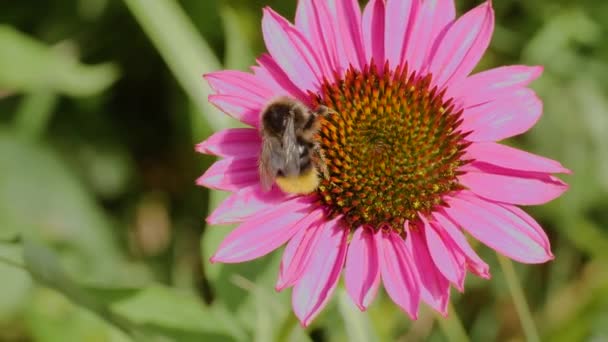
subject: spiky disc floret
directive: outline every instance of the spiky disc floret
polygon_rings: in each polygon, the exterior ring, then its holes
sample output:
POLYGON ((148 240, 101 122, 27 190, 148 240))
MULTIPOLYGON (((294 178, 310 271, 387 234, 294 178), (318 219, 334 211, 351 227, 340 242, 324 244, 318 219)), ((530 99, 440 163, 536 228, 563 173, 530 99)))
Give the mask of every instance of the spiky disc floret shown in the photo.
POLYGON ((387 222, 393 229, 402 231, 405 220, 415 220, 418 213, 429 213, 435 206, 442 205, 442 196, 462 188, 457 179, 457 169, 466 162, 462 158, 468 143, 463 139, 467 134, 458 130, 461 120, 462 111, 456 111, 450 100, 444 101, 444 93, 435 88, 431 88, 431 75, 422 76, 408 72, 407 66, 391 70, 387 64, 381 74, 372 66, 361 70, 349 69, 343 78, 335 82, 324 82, 319 94, 311 94, 313 104, 327 106, 337 112, 324 119, 318 138, 324 152, 330 176, 322 181, 317 191, 321 202, 328 208, 331 215, 342 214, 353 229, 363 225, 378 227, 387 222))

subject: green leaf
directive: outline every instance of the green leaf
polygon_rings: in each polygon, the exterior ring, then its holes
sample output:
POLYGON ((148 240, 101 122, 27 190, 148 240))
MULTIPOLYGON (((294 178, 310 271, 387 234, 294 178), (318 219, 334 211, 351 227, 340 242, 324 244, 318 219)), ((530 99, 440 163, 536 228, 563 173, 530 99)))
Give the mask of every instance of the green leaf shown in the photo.
POLYGON ((140 292, 142 288, 134 287, 114 287, 100 286, 96 284, 84 284, 80 283, 79 285, 83 291, 93 298, 95 298, 96 302, 101 303, 106 306, 110 307, 109 306, 120 301, 125 300, 134 296, 140 292))
POLYGON ((58 291, 62 293, 72 300, 87 307, 96 307, 68 276, 60 265, 54 252, 47 247, 40 243, 26 238, 23 242, 23 257, 26 267, 36 281, 45 286, 58 291))
POLYGON ((30 294, 32 281, 29 275, 24 268, 24 264, 22 254, 22 249, 20 245, 16 243, 12 243, 0 241, 0 279, 2 279, 2 291, 0 291, 0 322, 7 320, 17 315, 25 305, 29 294, 30 294))
POLYGON ((0 25, 0 72, 0 89, 7 89, 12 91, 27 92, 42 89, 51 90, 71 96, 88 96, 99 93, 109 87, 118 78, 118 69, 113 65, 108 63, 93 66, 89 66, 78 63, 75 57, 52 48, 43 43, 20 32, 9 26, 0 25))
POLYGON ((37 91, 27 94, 22 101, 19 109, 16 114, 15 125, 16 130, 25 137, 36 139, 40 137, 44 131, 58 102, 58 97, 54 92, 47 90, 42 91, 37 91))
POLYGON ((51 290, 44 288, 38 288, 33 294, 25 314, 25 321, 32 338, 36 341, 44 342, 89 341, 126 342, 133 340, 127 338, 125 334, 109 325, 89 311, 73 304, 60 294, 51 290))
MULTIPOLYGON (((154 337, 166 336, 183 340, 205 340, 212 337, 216 340, 244 340, 233 320, 222 308, 211 308, 203 307, 196 297, 177 293, 167 288, 155 286, 141 290, 132 288, 119 288, 83 287, 71 280, 60 265, 54 252, 37 242, 25 238, 23 251, 26 268, 37 282, 62 294, 73 303, 88 309, 115 326, 139 340, 148 340, 154 337)), ((46 331, 47 327, 38 327, 37 331, 46 331)), ((99 333, 107 333, 102 329, 99 333)))
POLYGON ((85 291, 68 276, 61 265, 55 253, 49 248, 40 242, 27 238, 23 238, 23 258, 25 267, 36 282, 46 287, 56 291, 63 295, 73 303, 89 310, 125 332, 130 334, 134 334, 136 329, 132 324, 117 317, 110 312, 105 304, 85 291))
POLYGON ((58 156, 47 147, 43 147, 0 129, 0 215, 0 235, 12 235, 16 233, 63 246, 62 260, 71 274, 86 275, 86 280, 102 282, 112 278, 114 283, 136 282, 138 278, 142 278, 132 266, 125 263, 112 234, 112 229, 106 217, 72 171, 66 167, 58 156))
POLYGON ((111 305, 112 311, 134 323, 138 324, 154 331, 179 331, 185 334, 208 334, 214 336, 222 336, 230 339, 243 340, 244 334, 231 316, 219 306, 209 307, 200 302, 200 299, 192 295, 158 285, 149 287, 126 299, 117 302, 111 305))
POLYGON ((3 227, 0 227, 0 243, 4 243, 9 244, 19 241, 20 237, 20 232, 18 228, 19 223, 14 220, 9 221, 9 219, 1 219, 3 217, 8 217, 9 215, 5 213, 6 209, 2 206, 0 206, 0 220, 4 225, 3 227))

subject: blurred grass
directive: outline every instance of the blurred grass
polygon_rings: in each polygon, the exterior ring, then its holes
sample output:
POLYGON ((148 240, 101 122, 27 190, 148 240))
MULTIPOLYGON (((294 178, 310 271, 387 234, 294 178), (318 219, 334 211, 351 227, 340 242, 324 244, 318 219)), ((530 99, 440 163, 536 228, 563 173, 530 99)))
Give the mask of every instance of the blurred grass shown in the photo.
MULTIPOLYGON (((290 292, 276 293, 273 288, 279 260, 277 253, 252 263, 237 265, 209 265, 207 259, 231 227, 205 227, 204 217, 226 194, 194 187, 194 180, 213 159, 195 154, 192 145, 219 128, 235 125, 206 102, 209 89, 200 75, 223 67, 245 70, 264 49, 260 33, 261 8, 267 4, 292 19, 296 1, 264 0, 181 1, 167 0, 52 0, 38 3, 30 0, 0 3, 0 249, 0 341, 148 341, 251 340, 262 341, 419 340, 442 341, 462 333, 450 320, 439 322, 424 308, 418 321, 412 323, 382 292, 366 314, 356 311, 340 287, 326 309, 308 330, 301 329, 290 310, 290 292), (33 251, 46 257, 25 259, 16 235, 36 242, 33 251), (59 280, 48 282, 37 273, 60 266, 59 280)), ((561 161, 575 173, 564 178, 572 188, 559 200, 529 210, 550 234, 556 261, 543 265, 515 265, 515 271, 542 341, 608 341, 608 162, 608 6, 604 0, 494 1, 497 17, 496 34, 480 68, 509 64, 544 64, 544 75, 532 85, 544 101, 546 114, 531 132, 509 143, 561 161)), ((458 313, 470 341, 523 340, 525 335, 506 278, 491 251, 480 246, 477 250, 492 266, 493 279, 485 282, 469 275, 465 294, 453 293, 453 311, 458 313)), ((476 0, 456 1, 460 13, 478 4, 476 0)))

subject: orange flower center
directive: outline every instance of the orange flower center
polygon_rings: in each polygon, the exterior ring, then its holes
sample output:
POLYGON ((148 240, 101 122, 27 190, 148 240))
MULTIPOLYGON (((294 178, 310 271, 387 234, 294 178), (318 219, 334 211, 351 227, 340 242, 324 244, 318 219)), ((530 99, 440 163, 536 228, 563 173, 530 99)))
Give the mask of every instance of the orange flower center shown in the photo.
POLYGON ((353 230, 363 224, 377 228, 388 223, 394 230, 403 231, 404 220, 415 220, 418 213, 428 214, 437 206, 443 204, 443 196, 462 187, 457 180, 458 168, 467 162, 461 159, 468 144, 464 139, 466 134, 458 130, 461 121, 462 111, 455 111, 451 101, 443 101, 444 93, 430 87, 432 76, 421 77, 413 73, 408 73, 407 66, 390 70, 387 65, 381 75, 374 67, 367 67, 362 71, 349 69, 343 79, 333 83, 325 82, 318 94, 310 94, 314 105, 324 105, 336 112, 324 118, 318 137, 330 173, 328 178, 322 180, 317 192, 321 202, 329 210, 330 216, 342 214, 353 230))

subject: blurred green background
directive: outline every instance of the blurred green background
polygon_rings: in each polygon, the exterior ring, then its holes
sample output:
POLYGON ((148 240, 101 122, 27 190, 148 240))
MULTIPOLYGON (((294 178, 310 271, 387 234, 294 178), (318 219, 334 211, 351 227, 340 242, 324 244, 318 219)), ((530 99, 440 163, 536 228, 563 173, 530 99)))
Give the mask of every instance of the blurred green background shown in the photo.
MULTIPOLYGON (((302 329, 291 312, 289 291, 277 294, 274 289, 280 253, 241 265, 209 265, 208 257, 231 227, 205 227, 204 217, 226 195, 195 187, 194 181, 214 159, 194 153, 193 146, 216 130, 236 124, 205 102, 209 91, 200 74, 223 68, 246 70, 264 50, 260 32, 261 7, 268 5, 292 20, 296 0, 15 0, 0 2, 0 341, 375 341, 459 340, 466 336, 474 341, 516 341, 525 339, 518 311, 503 271, 495 255, 482 245, 476 248, 491 266, 493 278, 486 282, 469 275, 464 295, 454 292, 450 318, 442 321, 423 305, 419 321, 411 322, 382 292, 367 313, 360 313, 339 287, 329 305, 309 329, 302 329)), ((492 44, 478 69, 507 64, 544 64, 546 73, 533 86, 545 102, 544 116, 532 131, 511 143, 556 159, 575 171, 564 178, 572 187, 563 197, 547 205, 528 209, 549 232, 556 260, 544 265, 514 265, 542 341, 608 341, 608 64, 608 1, 496 0, 497 25, 492 44)), ((457 0, 459 14, 480 2, 457 0)))

